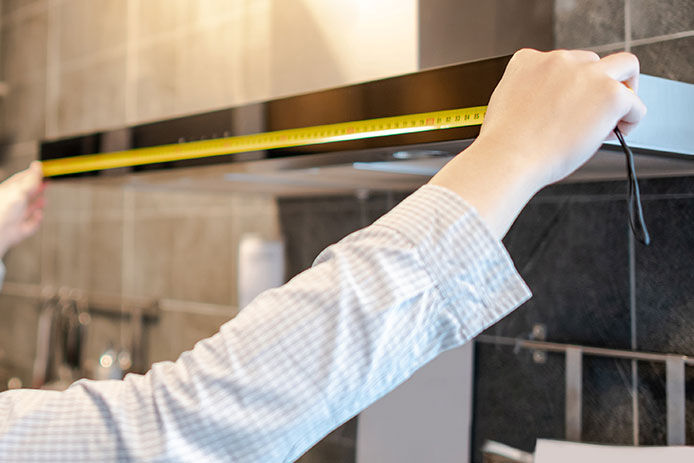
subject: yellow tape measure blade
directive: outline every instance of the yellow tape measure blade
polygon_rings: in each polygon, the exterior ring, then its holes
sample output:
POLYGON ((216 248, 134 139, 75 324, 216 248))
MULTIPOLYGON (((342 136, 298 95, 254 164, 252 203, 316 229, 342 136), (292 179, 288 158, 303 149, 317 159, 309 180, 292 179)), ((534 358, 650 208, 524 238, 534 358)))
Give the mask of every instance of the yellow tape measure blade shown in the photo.
POLYGON ((486 113, 487 106, 473 107, 347 122, 283 130, 215 139, 132 149, 120 151, 68 157, 42 161, 44 176, 49 177, 124 167, 194 159, 255 151, 339 142, 461 127, 480 125, 486 113))

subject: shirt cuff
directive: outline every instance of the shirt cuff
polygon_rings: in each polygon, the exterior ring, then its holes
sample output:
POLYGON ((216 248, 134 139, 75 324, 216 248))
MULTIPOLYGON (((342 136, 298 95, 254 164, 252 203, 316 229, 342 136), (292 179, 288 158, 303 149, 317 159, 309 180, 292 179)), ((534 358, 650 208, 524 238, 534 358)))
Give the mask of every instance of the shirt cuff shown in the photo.
POLYGON ((386 215, 375 223, 397 230, 404 235, 418 251, 428 271, 444 297, 460 320, 462 335, 469 339, 506 315, 531 297, 531 292, 517 272, 511 259, 503 244, 492 235, 473 207, 468 204, 457 194, 443 187, 431 185, 425 185, 397 206, 398 213, 386 215), (478 305, 474 310, 470 310, 470 303, 478 305))

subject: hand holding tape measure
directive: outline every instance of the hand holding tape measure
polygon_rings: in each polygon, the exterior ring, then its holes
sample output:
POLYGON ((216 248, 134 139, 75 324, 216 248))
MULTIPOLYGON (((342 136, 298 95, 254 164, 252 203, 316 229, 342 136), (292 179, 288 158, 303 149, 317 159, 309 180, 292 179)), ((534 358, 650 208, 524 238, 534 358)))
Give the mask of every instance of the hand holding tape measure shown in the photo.
POLYGON ((638 87, 639 63, 635 56, 628 53, 619 53, 602 58, 593 52, 560 50, 546 53, 525 49, 516 53, 510 61, 500 82, 492 95, 480 134, 471 146, 447 165, 432 179, 431 183, 445 186, 457 192, 477 209, 497 237, 502 237, 525 204, 540 189, 569 175, 582 165, 595 153, 605 140, 614 138, 616 126, 626 134, 645 116, 646 108, 637 95, 621 83, 625 82, 636 91, 638 87))

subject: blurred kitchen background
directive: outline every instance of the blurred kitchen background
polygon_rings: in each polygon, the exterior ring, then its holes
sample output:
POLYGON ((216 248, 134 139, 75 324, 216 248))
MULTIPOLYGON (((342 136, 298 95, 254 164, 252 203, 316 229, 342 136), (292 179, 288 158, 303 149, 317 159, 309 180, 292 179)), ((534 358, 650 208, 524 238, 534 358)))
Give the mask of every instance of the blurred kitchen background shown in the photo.
MULTIPOLYGON (((694 83, 694 2, 688 0, 146 0, 5 0, 1 1, 0 65, 0 166, 3 179, 36 159, 41 141, 126 126, 416 71, 431 67, 512 53, 519 47, 592 49, 602 54, 625 49, 638 55, 644 73, 694 83)), ((80 371, 90 377, 109 377, 125 371, 145 371, 152 362, 174 359, 239 312, 239 247, 242 239, 284 243, 285 280, 308 266, 322 248, 379 217, 405 196, 399 191, 316 197, 278 197, 263 193, 223 194, 92 183, 69 183, 49 182, 45 220, 39 233, 6 255, 7 277, 0 298, 0 390, 52 381, 57 387, 73 379, 74 369, 52 365, 41 316, 49 305, 65 319, 60 337, 80 358, 80 371)), ((643 183, 644 210, 655 241, 649 249, 633 243, 626 226, 623 181, 553 186, 532 201, 505 241, 536 297, 486 334, 527 338, 540 332, 547 340, 607 347, 694 355, 694 233, 694 180, 686 177, 649 180, 643 183)), ((481 446, 488 438, 530 451, 537 437, 564 438, 564 360, 549 353, 544 359, 506 346, 478 343, 457 357, 444 358, 425 381, 392 403, 398 414, 390 434, 377 416, 360 428, 357 417, 333 433, 299 461, 313 462, 395 461, 373 455, 428 453, 428 461, 448 461, 443 455, 468 447, 471 461, 482 461, 481 446), (438 405, 426 389, 437 377, 441 388, 463 394, 438 405), (447 416, 437 425, 436 411, 453 402, 461 407, 458 421, 447 416), (466 382, 465 372, 474 372, 474 382, 466 382)), ((662 364, 586 358, 584 366, 583 441, 665 445, 665 373, 662 364)), ((694 444, 694 370, 687 368, 687 444, 694 444)))

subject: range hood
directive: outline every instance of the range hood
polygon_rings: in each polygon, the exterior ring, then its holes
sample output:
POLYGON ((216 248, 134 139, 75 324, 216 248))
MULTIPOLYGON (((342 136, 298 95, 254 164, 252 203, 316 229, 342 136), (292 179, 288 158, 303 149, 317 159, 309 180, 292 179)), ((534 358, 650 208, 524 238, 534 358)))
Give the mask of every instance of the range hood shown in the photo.
MULTIPOLYGON (((347 193, 362 190, 412 190, 423 184, 453 156, 470 144, 479 133, 479 125, 366 138, 323 144, 298 146, 104 170, 61 177, 64 181, 111 183, 158 189, 253 192, 281 195, 318 195, 347 193)), ((506 56, 433 69, 385 79, 114 130, 42 142, 41 160, 59 159, 93 154, 282 130, 486 105, 510 58, 506 56)), ((694 89, 694 85, 643 75, 639 93, 649 109, 647 117, 627 139, 636 155, 636 164, 640 177, 694 175, 694 89)), ((565 181, 624 179, 624 158, 616 143, 605 143, 592 160, 565 181)))

